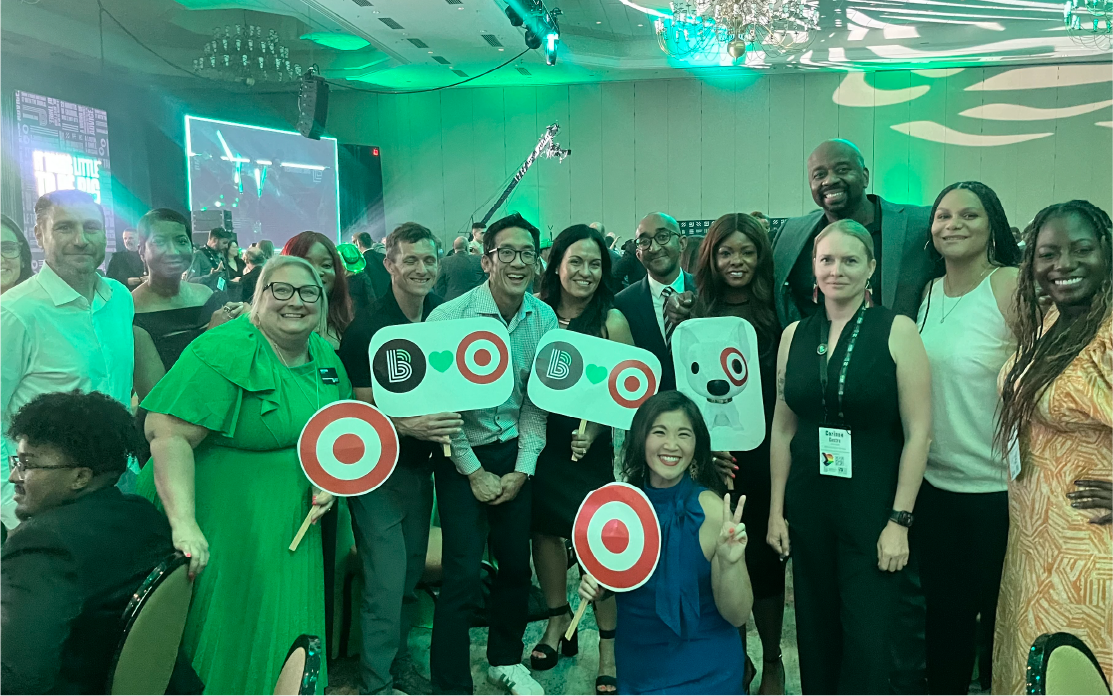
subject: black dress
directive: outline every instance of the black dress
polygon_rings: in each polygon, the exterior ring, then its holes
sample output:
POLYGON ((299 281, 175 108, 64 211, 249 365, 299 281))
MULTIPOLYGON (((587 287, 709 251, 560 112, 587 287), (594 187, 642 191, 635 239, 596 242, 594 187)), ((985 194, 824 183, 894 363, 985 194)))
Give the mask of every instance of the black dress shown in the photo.
POLYGON ((834 351, 829 353, 827 403, 832 421, 825 423, 820 391, 818 347, 823 316, 822 310, 799 323, 794 335, 786 367, 785 400, 797 417, 797 429, 791 443, 791 465, 785 500, 793 566, 802 689, 804 693, 889 693, 890 653, 889 637, 896 606, 899 574, 878 570, 877 542, 887 523, 896 490, 903 443, 895 365, 887 345, 895 313, 883 306, 866 309, 847 372, 844 400, 845 424, 837 422, 839 377, 856 320, 852 318, 840 334, 834 351), (851 432, 852 478, 820 475, 819 427, 847 427, 851 432))
MULTIPOLYGON (((572 461, 571 441, 573 432, 579 428, 580 419, 549 412, 546 427, 546 446, 539 456, 532 485, 532 528, 534 533, 569 539, 575 517, 580 505, 588 493, 615 480, 614 475, 612 429, 605 426, 584 456, 577 461, 572 461)), ((562 322, 561 328, 569 328, 562 322)))
POLYGON ((213 292, 204 305, 191 307, 169 309, 135 314, 133 324, 149 333, 165 368, 168 372, 188 345, 206 330, 214 312, 221 308, 228 300, 224 292, 213 292))

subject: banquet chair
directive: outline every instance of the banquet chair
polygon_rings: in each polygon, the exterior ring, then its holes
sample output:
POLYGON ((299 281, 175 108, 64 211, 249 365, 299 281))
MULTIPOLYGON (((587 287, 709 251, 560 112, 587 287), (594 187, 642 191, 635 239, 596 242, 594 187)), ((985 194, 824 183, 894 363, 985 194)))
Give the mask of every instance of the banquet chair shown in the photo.
POLYGON ((1027 687, 1026 693, 1032 695, 1110 694, 1109 684, 1095 656, 1082 640, 1071 634, 1061 633, 1043 634, 1035 640, 1029 652, 1026 675, 1027 687))
POLYGON ((157 566, 147 577, 134 594, 122 615, 123 633, 109 667, 105 694, 164 694, 176 663, 194 586, 188 576, 188 559, 176 552, 157 566))
POLYGON ((296 639, 290 648, 279 675, 273 693, 277 696, 291 696, 315 693, 321 664, 322 643, 319 637, 303 634, 296 639))

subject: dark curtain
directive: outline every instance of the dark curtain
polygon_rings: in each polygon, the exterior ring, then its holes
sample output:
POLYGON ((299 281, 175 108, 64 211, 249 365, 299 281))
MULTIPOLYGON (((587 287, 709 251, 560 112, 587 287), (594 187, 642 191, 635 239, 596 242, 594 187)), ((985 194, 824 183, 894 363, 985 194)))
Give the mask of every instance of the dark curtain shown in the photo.
POLYGON ((367 231, 375 240, 380 241, 386 236, 381 162, 377 147, 360 145, 341 144, 338 150, 340 190, 339 195, 342 241, 349 241, 353 233, 367 231))

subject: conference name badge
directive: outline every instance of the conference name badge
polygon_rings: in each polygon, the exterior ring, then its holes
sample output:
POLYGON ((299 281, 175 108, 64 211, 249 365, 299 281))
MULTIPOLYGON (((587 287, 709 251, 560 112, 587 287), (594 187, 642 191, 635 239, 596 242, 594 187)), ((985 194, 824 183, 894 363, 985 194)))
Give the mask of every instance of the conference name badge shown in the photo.
POLYGON ((851 434, 849 430, 844 429, 819 427, 819 438, 820 474, 844 478, 852 478, 852 459, 851 434))

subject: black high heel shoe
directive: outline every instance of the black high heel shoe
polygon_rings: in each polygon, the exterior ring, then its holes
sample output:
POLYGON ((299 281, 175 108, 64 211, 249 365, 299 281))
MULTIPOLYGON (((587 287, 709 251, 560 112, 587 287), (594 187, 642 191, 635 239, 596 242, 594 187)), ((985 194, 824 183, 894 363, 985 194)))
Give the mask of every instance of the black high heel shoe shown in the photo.
MULTIPOLYGON (((600 696, 615 696, 617 693, 617 681, 616 677, 608 675, 601 675, 597 677, 595 684, 595 692, 600 696), (605 687, 609 687, 614 690, 609 690, 605 687)), ((616 629, 607 630, 599 629, 599 640, 613 640, 616 635, 616 629)))
MULTIPOLYGON (((557 650, 547 644, 540 642, 533 648, 533 652, 541 653, 545 656, 539 659, 531 653, 530 660, 532 669, 539 671, 548 671, 557 665, 559 658, 557 650)), ((570 640, 565 638, 563 633, 558 640, 558 647, 562 656, 571 657, 578 655, 578 627, 570 640)), ((570 606, 566 604, 561 607, 549 609, 549 618, 561 617, 566 614, 573 615, 570 606)))

